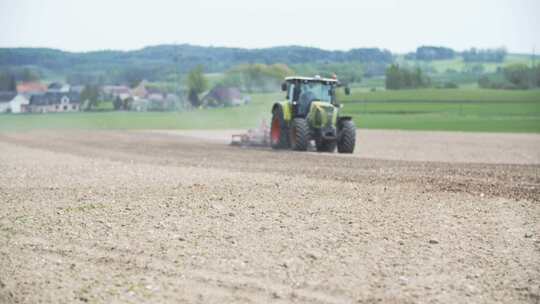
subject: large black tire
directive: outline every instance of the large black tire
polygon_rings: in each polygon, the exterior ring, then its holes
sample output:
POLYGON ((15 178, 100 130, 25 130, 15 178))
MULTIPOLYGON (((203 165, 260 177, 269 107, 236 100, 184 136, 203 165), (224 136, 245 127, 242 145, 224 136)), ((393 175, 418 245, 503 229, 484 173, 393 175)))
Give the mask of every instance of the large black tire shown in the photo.
POLYGON ((322 140, 316 141, 316 148, 318 152, 327 152, 332 153, 335 151, 336 147, 337 144, 335 140, 326 140, 320 139, 322 140))
POLYGON ((353 153, 354 151, 356 140, 356 128, 354 122, 351 120, 346 120, 341 122, 340 128, 338 132, 338 138, 337 147, 339 153, 353 153))
POLYGON ((271 126, 271 132, 270 136, 271 146, 274 149, 289 149, 289 132, 284 117, 281 107, 276 107, 273 111, 271 126))
POLYGON ((298 151, 306 151, 308 147, 310 134, 309 126, 307 120, 303 118, 295 118, 292 122, 290 130, 290 141, 292 149, 298 151))

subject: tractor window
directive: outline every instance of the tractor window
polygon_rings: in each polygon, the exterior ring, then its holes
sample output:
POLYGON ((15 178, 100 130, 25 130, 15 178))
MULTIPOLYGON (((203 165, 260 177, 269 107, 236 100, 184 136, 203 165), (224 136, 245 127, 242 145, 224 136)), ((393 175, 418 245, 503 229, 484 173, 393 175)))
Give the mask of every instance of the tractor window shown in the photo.
POLYGON ((287 95, 288 100, 292 101, 295 100, 294 97, 295 84, 294 83, 290 83, 288 86, 289 90, 288 91, 288 97, 287 95))
POLYGON ((304 100, 308 102, 314 101, 314 100, 326 102, 332 102, 332 95, 333 89, 331 85, 318 82, 309 82, 301 84, 300 101, 304 100))

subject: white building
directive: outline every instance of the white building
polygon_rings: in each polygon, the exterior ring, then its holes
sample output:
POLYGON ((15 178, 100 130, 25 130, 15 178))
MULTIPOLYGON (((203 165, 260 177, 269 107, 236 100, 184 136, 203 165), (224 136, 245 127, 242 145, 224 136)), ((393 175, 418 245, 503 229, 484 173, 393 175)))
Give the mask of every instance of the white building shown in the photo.
POLYGON ((22 113, 27 111, 27 107, 29 103, 29 99, 25 96, 22 94, 17 94, 14 99, 10 102, 11 112, 14 113, 22 113))
POLYGON ((28 104, 29 104, 29 100, 23 94, 19 94, 15 92, 0 92, 0 113, 18 113, 25 112, 28 104))

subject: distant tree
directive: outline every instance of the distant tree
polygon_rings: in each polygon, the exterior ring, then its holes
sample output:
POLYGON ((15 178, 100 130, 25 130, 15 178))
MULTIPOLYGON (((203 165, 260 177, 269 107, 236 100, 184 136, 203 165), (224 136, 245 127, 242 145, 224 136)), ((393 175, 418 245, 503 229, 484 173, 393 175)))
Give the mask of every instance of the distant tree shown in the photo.
POLYGON ((367 77, 382 76, 385 74, 385 71, 387 67, 387 63, 375 62, 369 62, 367 63, 362 63, 362 66, 363 76, 367 77))
POLYGON ((530 84, 534 82, 532 78, 532 69, 530 70, 528 66, 524 64, 513 64, 504 68, 503 72, 505 77, 507 81, 514 85, 518 88, 528 88, 530 84))
POLYGON ((21 80, 25 82, 27 82, 36 81, 40 79, 40 77, 39 73, 29 68, 24 68, 22 71, 21 76, 21 80))
POLYGON ((290 76, 295 73, 294 72, 293 70, 289 68, 286 64, 278 63, 276 64, 268 65, 265 69, 264 74, 271 78, 275 79, 280 83, 286 76, 290 76))
POLYGON ((507 54, 506 48, 501 47, 496 49, 480 49, 472 48, 469 50, 462 52, 463 60, 466 62, 503 62, 507 54))
POLYGON ((125 110, 130 110, 132 106, 133 102, 133 98, 131 97, 127 98, 122 101, 122 109, 125 110))
POLYGON ((484 75, 478 79, 478 85, 483 88, 500 89, 528 89, 538 87, 540 87, 540 70, 539 66, 530 67, 525 64, 511 64, 494 73, 484 75))
POLYGON ((130 67, 122 70, 115 78, 117 83, 126 83, 132 88, 138 86, 142 81, 142 80, 150 78, 151 71, 143 68, 137 67, 130 67))
POLYGON ((119 110, 125 110, 124 105, 124 104, 121 98, 117 96, 113 101, 113 106, 114 110, 118 111, 119 110))
POLYGON ((410 52, 406 54, 405 54, 404 58, 408 60, 415 60, 417 59, 416 52, 410 52))
POLYGON ((208 82, 203 72, 204 72, 202 65, 200 65, 190 71, 187 77, 187 81, 186 85, 188 89, 188 98, 193 107, 197 107, 201 105, 201 102, 198 95, 207 90, 208 86, 208 82))
POLYGON ((238 73, 235 73, 227 72, 219 83, 219 85, 223 86, 224 87, 235 87, 240 88, 243 86, 242 79, 242 75, 238 73))
POLYGON ((385 83, 385 87, 390 90, 395 90, 400 89, 403 85, 403 79, 402 81, 400 70, 398 65, 396 64, 392 64, 387 68, 386 73, 385 83))
POLYGON ((99 102, 99 87, 96 85, 86 85, 81 93, 81 101, 86 102, 86 109, 84 110, 90 110, 93 108, 97 107, 99 102))
MULTIPOLYGON (((414 55, 414 59, 421 60, 437 60, 450 59, 454 58, 455 54, 454 50, 445 47, 427 46, 422 46, 417 48, 416 52, 414 55)), ((408 59, 412 59, 413 55, 407 55, 406 58, 408 59)))
POLYGON ((540 65, 535 65, 537 66, 533 67, 534 72, 535 84, 538 87, 540 87, 540 65))
POLYGON ((467 63, 464 68, 464 72, 467 73, 475 75, 479 75, 484 73, 485 69, 484 65, 481 63, 467 63))
POLYGON ((16 91, 16 81, 15 77, 12 73, 8 72, 0 72, 0 91, 16 91))
POLYGON ((488 76, 486 75, 482 75, 478 80, 478 86, 481 88, 491 88, 491 82, 488 76))
POLYGON ((89 73, 81 72, 70 72, 66 77, 66 82, 72 85, 85 85, 89 84, 94 85, 98 85, 100 86, 105 84, 106 82, 105 76, 102 74, 89 73))
POLYGON ((443 88, 448 89, 457 89, 459 88, 458 84, 457 84, 454 82, 448 81, 443 84, 443 88))
POLYGON ((424 75, 421 69, 417 68, 411 71, 410 69, 402 68, 396 64, 392 64, 387 68, 386 73, 385 85, 388 90, 392 90, 407 89, 425 87, 429 86, 431 82, 430 78, 424 75))

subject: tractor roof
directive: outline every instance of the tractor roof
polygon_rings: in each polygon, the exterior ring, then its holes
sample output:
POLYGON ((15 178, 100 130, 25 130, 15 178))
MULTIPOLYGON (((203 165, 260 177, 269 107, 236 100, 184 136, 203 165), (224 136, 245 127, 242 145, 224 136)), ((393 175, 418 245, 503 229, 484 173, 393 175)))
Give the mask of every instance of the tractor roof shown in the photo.
POLYGON ((338 81, 337 79, 329 78, 323 78, 319 76, 312 77, 292 76, 291 77, 287 77, 286 76, 285 81, 296 81, 294 80, 306 81, 321 82, 325 82, 338 83, 338 81))

